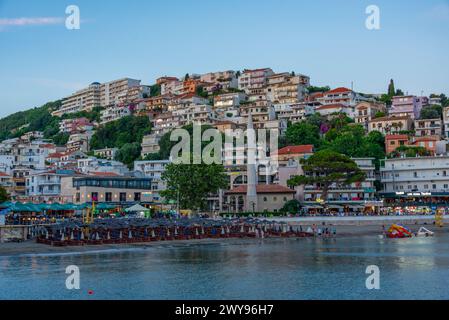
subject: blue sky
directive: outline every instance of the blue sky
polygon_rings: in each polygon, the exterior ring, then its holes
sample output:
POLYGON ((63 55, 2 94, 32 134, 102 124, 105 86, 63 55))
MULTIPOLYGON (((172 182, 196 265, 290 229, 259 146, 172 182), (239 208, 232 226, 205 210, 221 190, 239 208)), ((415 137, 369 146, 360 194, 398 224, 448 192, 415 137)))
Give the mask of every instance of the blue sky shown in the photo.
POLYGON ((394 78, 397 87, 412 94, 449 93, 449 0, 369 0, 317 0, 311 1, 289 0, 229 0, 225 1, 205 0, 70 0, 42 0, 38 1, 0 0, 0 117, 66 96, 94 81, 102 82, 126 76, 141 79, 144 84, 152 84, 159 75, 182 76, 186 73, 200 73, 229 69, 240 70, 244 68, 271 67, 276 71, 294 71, 309 75, 313 85, 350 86, 352 80, 357 91, 372 93, 384 92, 390 78, 394 78), (74 4, 81 8, 81 30, 67 30, 64 23, 66 6, 74 4), (381 29, 373 31, 365 28, 365 8, 373 3, 380 8, 381 29), (19 25, 17 18, 27 18, 23 25, 19 25), (44 21, 35 18, 51 18, 44 21))

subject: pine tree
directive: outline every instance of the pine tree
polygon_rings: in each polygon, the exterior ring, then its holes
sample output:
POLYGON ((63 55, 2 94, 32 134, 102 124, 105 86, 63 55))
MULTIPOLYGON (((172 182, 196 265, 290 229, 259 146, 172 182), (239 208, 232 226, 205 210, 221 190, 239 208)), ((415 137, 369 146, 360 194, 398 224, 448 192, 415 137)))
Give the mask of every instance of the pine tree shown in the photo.
POLYGON ((390 83, 388 87, 388 94, 391 98, 392 97, 395 95, 395 88, 393 78, 392 80, 391 78, 390 83))

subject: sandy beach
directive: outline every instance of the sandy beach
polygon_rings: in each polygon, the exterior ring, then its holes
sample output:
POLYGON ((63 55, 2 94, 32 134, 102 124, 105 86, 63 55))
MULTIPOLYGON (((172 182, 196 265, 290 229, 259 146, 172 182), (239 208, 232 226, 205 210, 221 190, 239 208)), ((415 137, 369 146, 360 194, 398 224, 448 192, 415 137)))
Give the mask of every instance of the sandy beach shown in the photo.
MULTIPOLYGON (((39 244, 32 240, 21 243, 0 243, 0 257, 11 256, 21 256, 43 254, 69 254, 92 253, 119 250, 128 250, 149 248, 155 246, 185 246, 223 243, 232 244, 239 244, 252 243, 255 241, 261 241, 261 239, 238 239, 234 238, 224 239, 218 239, 184 240, 164 241, 126 244, 112 244, 66 247, 55 247, 43 244, 39 244)), ((335 226, 337 233, 336 238, 357 237, 376 237, 382 233, 382 225, 341 225, 335 226)), ((424 225, 429 229, 435 232, 436 237, 440 234, 449 232, 449 225, 439 228, 433 225, 424 225)), ((414 232, 418 231, 421 226, 420 224, 404 224, 414 232)), ((262 241, 275 241, 280 238, 267 238, 262 241)), ((287 240, 301 241, 307 239, 296 238, 286 239, 287 240)), ((325 224, 330 227, 335 228, 330 224, 325 224)))

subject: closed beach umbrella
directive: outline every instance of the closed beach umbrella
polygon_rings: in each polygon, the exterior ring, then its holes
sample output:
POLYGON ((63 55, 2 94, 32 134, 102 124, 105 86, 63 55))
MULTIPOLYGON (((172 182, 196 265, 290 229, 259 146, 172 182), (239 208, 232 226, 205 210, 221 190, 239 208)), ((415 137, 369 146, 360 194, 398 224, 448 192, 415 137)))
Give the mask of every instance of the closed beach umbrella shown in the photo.
POLYGON ((61 241, 65 241, 64 233, 62 233, 61 236, 61 241))
POLYGON ((175 230, 174 233, 176 237, 178 234, 178 227, 175 227, 175 230))
POLYGON ((224 235, 225 235, 225 230, 222 226, 221 230, 221 234, 224 235))
POLYGON ((72 230, 70 238, 72 240, 74 240, 74 234, 72 230))
POLYGON ((108 231, 107 236, 107 240, 110 240, 111 239, 110 235, 110 231, 108 231))
POLYGON ((81 234, 80 239, 83 240, 84 240, 85 236, 84 237, 84 232, 81 232, 81 234))
POLYGON ((242 224, 240 231, 242 234, 244 231, 244 227, 242 224))
POLYGON ((201 230, 201 234, 204 235, 205 233, 204 227, 202 227, 201 230))
POLYGON ((47 229, 46 232, 46 239, 49 239, 49 234, 47 229))
POLYGON ((121 230, 119 234, 119 239, 122 239, 123 238, 123 234, 121 230))
POLYGON ((195 232, 196 236, 199 236, 198 230, 199 229, 195 228, 195 232))
POLYGON ((100 237, 98 231, 96 234, 96 240, 100 240, 100 237))
POLYGON ((132 232, 133 231, 129 230, 128 238, 131 239, 132 237, 132 232))
POLYGON ((155 237, 155 233, 153 228, 151 231, 151 237, 154 238, 155 237))
POLYGON ((170 230, 171 229, 167 228, 167 236, 170 236, 170 230))

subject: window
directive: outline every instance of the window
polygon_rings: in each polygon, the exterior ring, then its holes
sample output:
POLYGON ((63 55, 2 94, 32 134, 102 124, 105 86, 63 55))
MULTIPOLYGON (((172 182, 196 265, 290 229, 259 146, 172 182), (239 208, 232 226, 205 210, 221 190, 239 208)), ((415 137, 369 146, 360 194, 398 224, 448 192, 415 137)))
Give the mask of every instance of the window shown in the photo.
POLYGON ((106 192, 105 195, 105 201, 107 202, 111 202, 112 200, 112 193, 110 192, 106 192))
POLYGON ((436 184, 433 184, 432 187, 432 189, 436 189, 437 188, 436 184))
POLYGON ((126 202, 126 194, 127 193, 121 192, 119 196, 120 202, 126 202))
POLYGON ((98 201, 98 194, 97 192, 93 192, 92 191, 91 196, 92 201, 98 201))
POLYGON ((134 201, 140 201, 141 199, 141 193, 137 193, 139 192, 135 193, 134 194, 134 201))
POLYGON ((263 200, 265 202, 267 202, 267 197, 264 197, 263 200))

